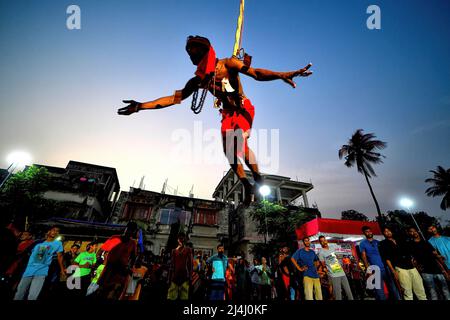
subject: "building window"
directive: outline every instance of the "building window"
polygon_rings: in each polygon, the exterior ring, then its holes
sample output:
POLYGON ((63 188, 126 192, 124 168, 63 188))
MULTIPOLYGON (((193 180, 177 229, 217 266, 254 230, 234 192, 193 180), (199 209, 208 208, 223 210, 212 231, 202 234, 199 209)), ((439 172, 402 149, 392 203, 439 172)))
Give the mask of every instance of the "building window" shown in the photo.
POLYGON ((126 204, 125 207, 123 217, 126 220, 134 219, 135 220, 146 220, 148 219, 151 208, 146 206, 142 206, 130 204, 126 204))
POLYGON ((177 222, 179 220, 181 224, 188 225, 189 225, 190 218, 191 214, 190 212, 178 209, 160 209, 160 212, 158 222, 163 225, 170 225, 177 222))
POLYGON ((196 212, 194 222, 195 224, 210 225, 217 225, 217 212, 212 210, 198 209, 196 212))

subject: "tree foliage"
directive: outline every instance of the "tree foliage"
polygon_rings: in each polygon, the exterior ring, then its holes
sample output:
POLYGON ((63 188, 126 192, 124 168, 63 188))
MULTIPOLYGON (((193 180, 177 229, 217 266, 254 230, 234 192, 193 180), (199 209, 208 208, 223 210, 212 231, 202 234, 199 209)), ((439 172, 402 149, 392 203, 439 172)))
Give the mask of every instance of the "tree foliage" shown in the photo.
POLYGON ((442 166, 438 166, 435 170, 430 170, 431 173, 433 173, 433 178, 429 178, 425 180, 426 183, 430 183, 433 185, 425 191, 428 196, 434 197, 439 196, 443 196, 440 206, 441 210, 445 210, 450 207, 450 168, 445 170, 442 166))
MULTIPOLYGON (((410 227, 415 227, 417 228, 411 214, 403 210, 396 210, 392 211, 388 211, 384 216, 386 226, 390 228, 397 237, 402 238, 407 237, 407 229, 410 227)), ((427 230, 430 225, 435 225, 438 229, 442 229, 439 220, 435 217, 429 215, 425 212, 417 212, 412 214, 420 229, 423 233, 426 238, 428 238, 427 230)))
POLYGON ((341 212, 341 219, 344 220, 364 221, 369 221, 368 217, 364 214, 352 209, 344 211, 341 212))
POLYGON ((270 241, 266 244, 258 244, 253 246, 252 253, 256 256, 263 256, 270 257, 276 254, 277 250, 283 246, 287 246, 294 250, 294 244, 296 240, 296 236, 295 232, 296 228, 309 221, 317 217, 316 213, 305 208, 297 207, 295 210, 289 209, 279 204, 270 202, 266 200, 267 201, 262 201, 255 205, 250 212, 250 217, 255 221, 257 231, 260 235, 264 235, 266 232, 266 224, 267 226, 267 231, 270 236, 270 241))
POLYGON ((13 220, 20 225, 24 222, 26 215, 31 221, 34 217, 34 215, 42 209, 48 206, 48 201, 42 197, 44 192, 47 190, 50 180, 50 176, 46 168, 31 166, 25 170, 14 174, 10 177, 3 187, 0 193, 1 201, 1 216, 2 222, 13 220))
POLYGON ((381 210, 369 180, 369 178, 377 176, 372 166, 374 164, 379 164, 383 163, 383 155, 376 151, 386 148, 387 144, 388 143, 374 139, 377 137, 372 133, 364 134, 362 129, 358 129, 349 140, 347 145, 344 145, 340 148, 338 153, 339 159, 345 158, 345 165, 350 168, 351 167, 356 166, 357 170, 364 175, 377 209, 378 216, 380 220, 382 219, 381 210))

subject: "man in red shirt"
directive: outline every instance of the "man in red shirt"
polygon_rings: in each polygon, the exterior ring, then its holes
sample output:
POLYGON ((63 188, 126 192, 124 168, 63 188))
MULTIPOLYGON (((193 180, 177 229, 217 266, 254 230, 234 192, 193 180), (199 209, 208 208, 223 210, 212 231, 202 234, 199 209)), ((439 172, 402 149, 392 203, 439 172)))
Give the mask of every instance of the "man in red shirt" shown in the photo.
POLYGON ((111 248, 106 259, 105 266, 101 275, 98 280, 99 289, 97 291, 97 298, 111 300, 119 300, 126 288, 134 261, 137 255, 137 247, 138 227, 135 222, 132 221, 128 223, 123 235, 114 244, 111 248))
POLYGON ((177 248, 172 250, 169 274, 169 286, 167 298, 169 300, 188 300, 190 283, 192 278, 193 266, 193 256, 192 249, 185 245, 186 237, 184 233, 180 233, 178 236, 178 244, 177 248))

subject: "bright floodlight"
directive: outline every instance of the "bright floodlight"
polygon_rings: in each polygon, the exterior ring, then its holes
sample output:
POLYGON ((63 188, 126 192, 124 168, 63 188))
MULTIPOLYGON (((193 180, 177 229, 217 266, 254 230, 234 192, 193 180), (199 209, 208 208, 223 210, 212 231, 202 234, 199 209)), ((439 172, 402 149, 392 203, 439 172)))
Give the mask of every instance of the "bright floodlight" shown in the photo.
POLYGON ((400 201, 400 205, 405 208, 410 209, 413 205, 413 201, 410 199, 406 198, 402 198, 400 201))
POLYGON ((30 155, 26 152, 21 151, 17 151, 9 154, 7 158, 8 163, 13 164, 18 167, 23 167, 26 165, 31 163, 32 159, 30 155))
POLYGON ((268 196, 270 193, 270 188, 266 185, 264 185, 259 188, 259 190, 260 194, 264 197, 268 196))

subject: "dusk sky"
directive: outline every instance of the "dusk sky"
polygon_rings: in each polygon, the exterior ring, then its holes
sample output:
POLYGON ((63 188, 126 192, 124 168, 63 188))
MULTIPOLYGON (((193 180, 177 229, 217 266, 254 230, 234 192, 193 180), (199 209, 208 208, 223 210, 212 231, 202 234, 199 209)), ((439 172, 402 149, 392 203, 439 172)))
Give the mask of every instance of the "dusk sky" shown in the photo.
MULTIPOLYGON (((375 133, 377 138, 388 143, 383 164, 375 167, 378 176, 372 180, 382 211, 397 209, 400 197, 409 195, 415 202, 414 208, 448 220, 448 214, 439 208, 440 198, 429 198, 423 193, 428 186, 424 181, 438 164, 448 169, 450 162, 450 0, 425 1, 305 0, 279 1, 247 0, 243 42, 243 47, 253 58, 253 67, 292 72, 312 61, 314 74, 309 78, 297 79, 297 88, 293 89, 282 81, 261 82, 242 76, 245 93, 256 107, 253 131, 279 129, 279 165, 277 170, 269 171, 263 165, 261 171, 313 183, 315 189, 308 194, 310 203, 316 203, 324 217, 339 217, 342 210, 355 209, 373 218, 376 210, 363 176, 338 158, 338 150, 358 128, 375 133), (368 6, 373 4, 381 7, 381 30, 369 30, 366 25, 368 6)), ((194 125, 201 123, 203 131, 220 128, 220 116, 209 93, 202 114, 194 115, 190 108, 191 98, 178 105, 166 109, 145 111, 127 117, 116 115, 124 99, 149 101, 181 89, 196 71, 184 49, 187 35, 203 35, 210 39, 219 57, 231 57, 239 5, 239 0, 144 0, 48 1, 1 0, 0 5, 0 168, 8 168, 7 155, 13 150, 26 150, 32 155, 34 163, 63 167, 73 160, 117 168, 122 190, 127 190, 145 174, 146 189, 160 192, 166 178, 186 196, 194 183, 194 196, 210 199, 215 187, 229 167, 224 157, 217 163, 206 163, 172 155, 178 144, 173 138, 182 130, 191 132, 194 145, 194 125), (70 30, 66 27, 67 7, 76 3, 81 9, 81 30, 70 30)), ((220 140, 215 147, 221 150, 220 140)))

